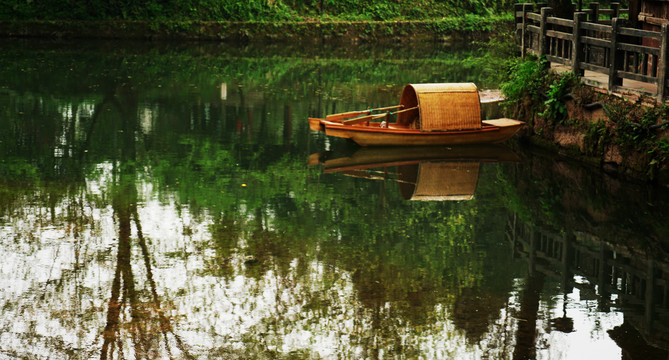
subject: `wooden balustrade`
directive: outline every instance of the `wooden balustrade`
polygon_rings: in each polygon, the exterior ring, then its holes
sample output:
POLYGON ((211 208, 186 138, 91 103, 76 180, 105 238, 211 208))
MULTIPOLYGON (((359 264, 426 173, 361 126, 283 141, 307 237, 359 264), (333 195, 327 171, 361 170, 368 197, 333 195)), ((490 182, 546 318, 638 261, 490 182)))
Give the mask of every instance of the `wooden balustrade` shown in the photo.
POLYGON ((569 66, 574 73, 583 76, 586 70, 608 75, 608 91, 623 90, 623 78, 656 85, 657 89, 655 95, 659 101, 667 101, 667 75, 669 59, 669 24, 664 24, 659 32, 625 27, 626 19, 618 17, 622 14, 628 13, 628 9, 621 9, 619 3, 611 3, 611 9, 601 9, 598 3, 591 3, 590 8, 573 14, 573 19, 565 19, 552 16, 552 9, 544 4, 521 3, 514 6, 517 36, 523 58, 528 52, 545 57, 548 61, 569 66))

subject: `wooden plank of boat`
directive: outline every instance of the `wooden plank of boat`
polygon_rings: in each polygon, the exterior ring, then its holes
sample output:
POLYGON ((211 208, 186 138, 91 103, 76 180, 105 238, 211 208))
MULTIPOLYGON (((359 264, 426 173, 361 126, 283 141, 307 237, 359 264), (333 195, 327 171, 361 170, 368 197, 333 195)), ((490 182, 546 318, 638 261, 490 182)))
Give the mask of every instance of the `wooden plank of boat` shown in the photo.
POLYGON ((347 126, 340 123, 321 120, 320 124, 325 128, 326 135, 350 139, 362 146, 406 146, 413 145, 417 146, 496 143, 502 142, 510 138, 523 126, 524 122, 512 119, 503 118, 483 121, 481 129, 445 131, 424 131, 397 126, 397 124, 391 124, 386 128, 380 127, 378 123, 371 123, 366 126, 347 126))

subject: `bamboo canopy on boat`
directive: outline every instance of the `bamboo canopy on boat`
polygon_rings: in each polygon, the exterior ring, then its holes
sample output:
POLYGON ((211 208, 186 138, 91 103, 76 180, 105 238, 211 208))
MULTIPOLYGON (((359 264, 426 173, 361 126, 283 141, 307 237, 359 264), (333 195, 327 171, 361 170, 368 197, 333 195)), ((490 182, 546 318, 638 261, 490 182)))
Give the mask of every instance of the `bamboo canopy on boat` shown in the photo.
POLYGON ((422 162, 416 165, 410 165, 398 166, 398 172, 400 183, 400 191, 403 197, 408 200, 438 201, 449 200, 468 200, 472 199, 476 189, 479 175, 480 162, 476 161, 460 161, 452 162, 422 162))
POLYGON ((434 131, 467 130, 481 129, 481 111, 479 95, 476 85, 472 83, 440 83, 436 84, 409 84, 404 87, 399 103, 406 109, 418 106, 419 109, 398 114, 398 123, 422 131, 434 131))

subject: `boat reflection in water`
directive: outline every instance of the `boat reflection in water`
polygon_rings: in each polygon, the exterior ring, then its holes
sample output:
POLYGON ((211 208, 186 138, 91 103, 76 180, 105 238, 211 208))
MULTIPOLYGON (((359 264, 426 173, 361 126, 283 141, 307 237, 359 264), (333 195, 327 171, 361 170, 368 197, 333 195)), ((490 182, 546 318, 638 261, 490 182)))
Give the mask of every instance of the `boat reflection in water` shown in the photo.
POLYGON ((520 161, 519 157, 509 148, 500 144, 442 147, 414 147, 362 148, 342 153, 330 151, 310 155, 309 165, 323 164, 325 173, 337 172, 350 176, 375 180, 391 180, 397 182, 402 197, 407 200, 438 201, 469 200, 473 198, 478 181, 481 162, 520 161))

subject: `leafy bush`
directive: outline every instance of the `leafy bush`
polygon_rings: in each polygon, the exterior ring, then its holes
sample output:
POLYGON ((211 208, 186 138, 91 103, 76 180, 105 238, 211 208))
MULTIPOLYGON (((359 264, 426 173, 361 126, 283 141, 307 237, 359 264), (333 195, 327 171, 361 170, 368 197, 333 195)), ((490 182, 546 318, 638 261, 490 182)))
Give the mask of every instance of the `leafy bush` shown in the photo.
POLYGON ((267 21, 286 20, 300 20, 305 17, 310 18, 317 17, 350 20, 419 20, 458 16, 463 16, 469 14, 491 16, 501 13, 510 13, 513 4, 507 0, 500 1, 486 0, 451 0, 447 1, 429 0, 377 0, 373 1, 341 0, 247 0, 243 1, 231 0, 150 0, 146 1, 134 0, 43 0, 37 1, 27 0, 0 0, 0 19, 15 20, 29 19, 100 20, 106 19, 161 20, 267 21))
POLYGON ((494 0, 447 0, 446 3, 448 7, 457 11, 458 15, 468 14, 489 15, 495 14, 506 9, 513 9, 513 2, 506 0, 502 0, 498 1, 494 0))
POLYGON ((579 82, 579 77, 571 73, 557 73, 548 71, 549 67, 546 59, 542 58, 537 61, 535 57, 524 61, 518 61, 512 64, 507 75, 507 80, 502 83, 501 90, 506 99, 504 106, 508 109, 515 110, 515 117, 520 117, 525 114, 524 119, 530 120, 535 113, 549 121, 563 122, 567 115, 567 109, 563 99, 579 82))
POLYGON ((508 80, 502 84, 501 90, 506 99, 503 105, 507 110, 513 112, 513 117, 517 118, 530 120, 534 113, 536 105, 542 101, 542 94, 546 78, 548 73, 547 68, 547 63, 545 59, 538 61, 535 59, 529 59, 525 61, 519 61, 511 65, 507 78, 508 80))
POLYGON ((539 113, 539 116, 560 122, 566 118, 567 114, 567 110, 566 105, 563 100, 564 96, 569 93, 572 88, 579 82, 579 78, 575 74, 568 72, 569 73, 558 74, 554 74, 554 79, 550 85, 547 94, 547 98, 544 102, 545 108, 543 112, 539 113))
POLYGON ((662 164, 666 164, 669 159, 669 141, 666 139, 662 139, 655 142, 652 146, 648 153, 653 159, 650 165, 662 164))
POLYGON ((605 148, 608 144, 611 137, 611 132, 604 121, 599 121, 595 122, 588 123, 588 124, 585 130, 585 134, 584 138, 586 154, 590 155, 599 155, 603 154, 605 148))
POLYGON ((614 124, 617 141, 622 145, 630 148, 637 147, 650 140, 653 140, 657 135, 657 129, 667 125, 657 126, 657 119, 666 119, 668 107, 665 105, 658 105, 651 107, 645 107, 622 100, 617 101, 610 101, 604 106, 604 110, 607 116, 614 124))

